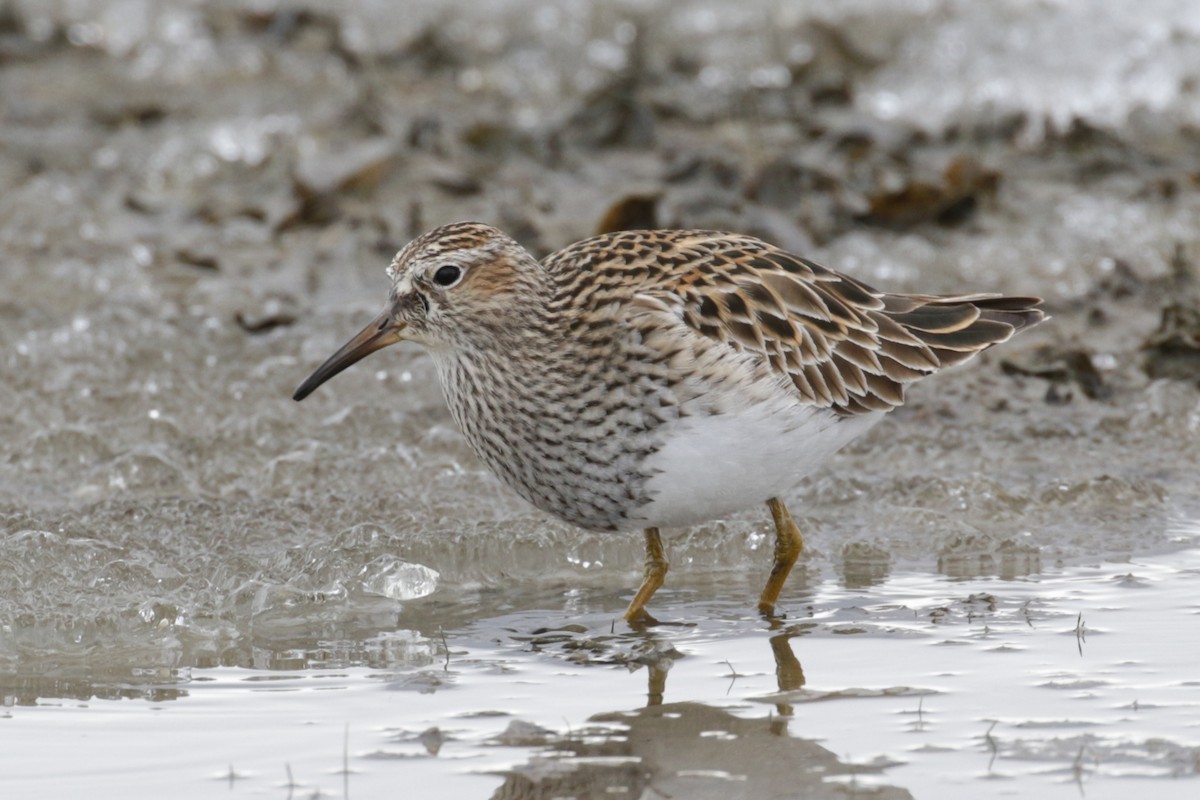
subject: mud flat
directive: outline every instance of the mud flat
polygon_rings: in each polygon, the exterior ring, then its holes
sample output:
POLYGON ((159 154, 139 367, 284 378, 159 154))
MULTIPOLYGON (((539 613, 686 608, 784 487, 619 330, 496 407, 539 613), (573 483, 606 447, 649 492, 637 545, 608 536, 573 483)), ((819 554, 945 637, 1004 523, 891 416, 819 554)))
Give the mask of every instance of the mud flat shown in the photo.
POLYGON ((110 781, 140 795, 273 791, 377 794, 400 779, 425 781, 452 797, 768 796, 795 785, 815 795, 872 790, 887 798, 1130 790, 1146 778, 1162 797, 1196 792, 1195 583, 1200 522, 1200 93, 1200 13, 1187 1, 1066 5, 860 2, 808 8, 785 2, 560 4, 545 2, 350 3, 28 2, 0 3, 0 465, 0 727, 22 757, 17 794, 66 797, 110 781), (541 254, 600 230, 664 225, 749 231, 889 290, 1040 293, 1054 319, 979 360, 916 388, 907 404, 798 491, 793 508, 808 540, 780 626, 750 614, 770 546, 767 522, 755 513, 667 535, 673 572, 657 601, 673 624, 638 634, 614 624, 640 569, 637 538, 582 533, 537 514, 490 478, 453 429, 425 355, 401 347, 353 370, 298 407, 289 394, 307 372, 378 309, 390 255, 424 228, 463 218, 495 223, 541 254), (146 745, 167 733, 182 743, 169 759, 146 745))

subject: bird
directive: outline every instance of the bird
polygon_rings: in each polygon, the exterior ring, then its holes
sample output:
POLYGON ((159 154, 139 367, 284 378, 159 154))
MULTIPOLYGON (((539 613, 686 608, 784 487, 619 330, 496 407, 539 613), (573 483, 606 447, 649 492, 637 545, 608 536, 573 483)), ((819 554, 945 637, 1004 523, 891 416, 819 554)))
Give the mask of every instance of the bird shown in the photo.
POLYGON ((417 342, 430 354, 449 412, 475 453, 500 480, 535 507, 582 529, 644 534, 645 558, 642 582, 623 615, 630 624, 655 621, 646 607, 670 569, 659 529, 692 526, 765 502, 776 527, 772 565, 758 604, 759 613, 774 619, 781 591, 803 547, 802 535, 783 499, 804 477, 903 403, 908 385, 964 361, 1044 319, 1040 297, 980 293, 949 295, 888 293, 747 234, 685 229, 617 231, 582 240, 539 260, 503 231, 480 222, 458 222, 431 229, 400 249, 386 270, 392 284, 384 310, 309 375, 293 393, 297 401, 368 354, 402 341, 417 342))

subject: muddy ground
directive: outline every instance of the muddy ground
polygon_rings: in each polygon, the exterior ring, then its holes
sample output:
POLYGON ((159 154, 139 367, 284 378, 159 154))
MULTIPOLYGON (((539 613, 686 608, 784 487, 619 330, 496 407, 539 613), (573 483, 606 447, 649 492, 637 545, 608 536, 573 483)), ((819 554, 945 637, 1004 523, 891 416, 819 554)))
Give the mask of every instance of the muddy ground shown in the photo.
MULTIPOLYGON (((498 225, 539 255, 599 231, 645 227, 704 227, 752 233, 885 289, 932 292, 993 291, 1043 295, 1052 320, 963 368, 917 386, 906 405, 807 483, 793 505, 809 540, 795 591, 827 585, 870 590, 896 573, 1016 580, 1087 562, 1178 552, 1195 543, 1200 509, 1200 20, 1186 2, 1099 3, 1096 9, 951 2, 913 4, 669 3, 465 3, 45 2, 0 2, 0 688, 11 705, 51 698, 164 697, 186 685, 192 668, 311 669, 408 663, 377 636, 399 625, 428 637, 478 626, 494 612, 552 608, 618 613, 641 562, 636 539, 582 533, 524 506, 488 475, 454 430, 425 355, 401 347, 356 368, 299 407, 289 397, 297 382, 381 307, 387 288, 382 267, 410 238, 437 224, 470 218, 498 225)), ((687 597, 751 598, 766 558, 767 522, 757 510, 670 536, 676 588, 687 597)))

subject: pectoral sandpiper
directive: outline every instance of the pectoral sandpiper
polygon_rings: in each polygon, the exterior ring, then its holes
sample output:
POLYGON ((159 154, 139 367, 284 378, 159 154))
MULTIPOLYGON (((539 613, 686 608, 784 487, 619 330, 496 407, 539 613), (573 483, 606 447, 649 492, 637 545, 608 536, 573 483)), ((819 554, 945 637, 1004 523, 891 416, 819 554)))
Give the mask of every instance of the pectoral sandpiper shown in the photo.
POLYGON ((629 231, 596 236, 537 260, 502 231, 472 222, 445 225, 422 235, 399 252, 387 270, 393 284, 384 311, 302 382, 293 397, 299 401, 332 376, 378 349, 408 339, 424 345, 432 357, 451 414, 485 465, 534 506, 578 526, 596 531, 645 531, 645 578, 624 616, 637 621, 668 570, 658 528, 706 522, 762 501, 771 509, 776 531, 773 566, 758 605, 770 615, 802 547, 801 535, 781 498, 808 473, 903 402, 905 385, 965 360, 1043 319, 1038 298, 975 294, 944 296, 885 293, 749 236, 698 230, 629 231))

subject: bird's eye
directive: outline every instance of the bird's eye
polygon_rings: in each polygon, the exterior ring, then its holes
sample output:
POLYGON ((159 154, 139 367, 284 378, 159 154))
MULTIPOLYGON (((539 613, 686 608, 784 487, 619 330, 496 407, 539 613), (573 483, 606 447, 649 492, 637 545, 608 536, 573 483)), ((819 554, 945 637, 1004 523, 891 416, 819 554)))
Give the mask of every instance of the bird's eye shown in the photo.
POLYGON ((454 285, 462 277, 462 269, 454 265, 446 265, 437 269, 433 276, 434 283, 442 287, 448 287, 454 285))

